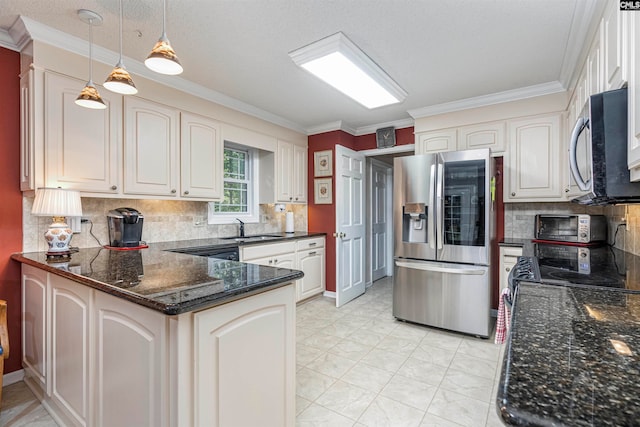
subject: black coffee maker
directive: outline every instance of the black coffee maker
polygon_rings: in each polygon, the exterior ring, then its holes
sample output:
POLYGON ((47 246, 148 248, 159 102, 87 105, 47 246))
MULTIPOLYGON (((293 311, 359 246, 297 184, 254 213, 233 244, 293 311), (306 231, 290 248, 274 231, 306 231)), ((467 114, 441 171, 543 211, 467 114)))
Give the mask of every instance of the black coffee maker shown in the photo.
POLYGON ((141 245, 141 240, 144 216, 134 208, 121 207, 110 211, 107 216, 110 246, 115 247, 137 247, 141 245))

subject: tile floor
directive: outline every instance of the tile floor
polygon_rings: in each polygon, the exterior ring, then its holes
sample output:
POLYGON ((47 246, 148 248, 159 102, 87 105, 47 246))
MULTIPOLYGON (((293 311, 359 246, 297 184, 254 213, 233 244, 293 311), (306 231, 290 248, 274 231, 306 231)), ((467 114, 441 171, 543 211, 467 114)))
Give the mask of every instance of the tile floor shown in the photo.
MULTIPOLYGON (((503 348, 485 340, 414 325, 395 320, 391 314, 391 279, 386 278, 374 283, 365 294, 338 310, 333 299, 322 297, 297 306, 297 427, 430 426, 503 426, 495 410, 495 398, 503 348)), ((4 388, 0 426, 31 426, 54 427, 55 423, 21 381, 4 388)))

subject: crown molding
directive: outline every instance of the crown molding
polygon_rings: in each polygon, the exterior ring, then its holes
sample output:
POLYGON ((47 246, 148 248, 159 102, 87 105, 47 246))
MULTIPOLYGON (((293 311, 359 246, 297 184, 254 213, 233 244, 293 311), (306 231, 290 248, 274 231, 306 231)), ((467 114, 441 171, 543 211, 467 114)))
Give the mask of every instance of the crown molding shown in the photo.
POLYGON ((338 121, 331 122, 316 126, 308 128, 305 131, 307 135, 314 135, 334 131, 340 130, 355 136, 356 129, 349 126, 339 119, 338 121))
MULTIPOLYGON (((298 124, 277 115, 264 110, 177 76, 165 76, 149 70, 141 61, 124 56, 123 60, 126 64, 129 72, 200 98, 213 102, 234 110, 301 133, 306 133, 305 129, 298 124)), ((35 40, 44 43, 87 57, 89 48, 87 41, 55 29, 33 20, 27 17, 21 16, 11 29, 16 28, 15 32, 10 32, 15 43, 16 39, 21 41, 15 44, 23 47, 30 40, 35 40), (23 32, 18 24, 18 20, 24 30, 23 32)), ((93 45, 93 60, 109 65, 117 62, 119 55, 115 52, 97 45, 93 45)))
POLYGON ((395 129, 399 129, 413 127, 415 123, 413 118, 407 118, 394 121, 387 122, 375 124, 357 128, 356 131, 355 136, 358 136, 375 133, 377 129, 387 127, 393 126, 395 129))
POLYGON ((313 135, 328 132, 339 130, 343 131, 353 136, 358 136, 375 133, 376 130, 380 128, 392 126, 398 129, 406 128, 414 126, 414 120, 410 118, 387 122, 364 126, 363 127, 355 128, 349 126, 342 121, 331 122, 321 125, 308 128, 306 130, 307 135, 313 135))
POLYGON ((585 61, 588 51, 598 27, 606 5, 606 0, 585 0, 576 2, 569 35, 562 65, 561 65, 559 81, 566 89, 572 89, 575 85, 581 70, 579 66, 585 61))
POLYGON ((550 82, 486 95, 454 101, 430 106, 416 109, 408 110, 408 113, 415 119, 446 113, 481 107, 540 96, 566 91, 564 87, 559 81, 550 82))
POLYGON ((0 30, 0 47, 15 51, 19 51, 12 38, 8 31, 1 29, 0 30))

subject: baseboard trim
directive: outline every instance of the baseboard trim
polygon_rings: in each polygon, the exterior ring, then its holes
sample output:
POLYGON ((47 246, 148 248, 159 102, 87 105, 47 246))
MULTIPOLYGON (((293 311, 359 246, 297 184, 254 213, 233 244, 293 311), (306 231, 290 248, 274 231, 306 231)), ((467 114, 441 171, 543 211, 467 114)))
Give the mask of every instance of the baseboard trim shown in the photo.
POLYGON ((336 292, 334 291, 324 291, 323 296, 335 299, 336 297, 336 292))
POLYGON ((3 387, 6 386, 22 381, 23 381, 24 377, 24 369, 19 369, 21 370, 14 371, 3 375, 3 387))

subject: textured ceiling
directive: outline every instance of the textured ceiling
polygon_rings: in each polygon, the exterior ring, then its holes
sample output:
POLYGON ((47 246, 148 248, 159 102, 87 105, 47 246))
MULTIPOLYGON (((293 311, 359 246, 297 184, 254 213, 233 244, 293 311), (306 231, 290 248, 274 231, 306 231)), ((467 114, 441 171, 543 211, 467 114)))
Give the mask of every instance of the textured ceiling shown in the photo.
MULTIPOLYGON (((408 111, 479 96, 562 80, 563 67, 576 65, 566 63, 575 25, 574 15, 579 13, 587 0, 168 0, 167 33, 185 69, 181 77, 282 118, 300 129, 313 130, 338 121, 355 130, 410 118, 408 111), (288 56, 288 52, 341 30, 388 73, 410 96, 401 104, 368 110, 298 68, 288 56)), ((78 8, 90 9, 102 15, 104 24, 94 29, 94 43, 116 52, 118 48, 118 1, 111 0, 0 0, 0 29, 8 30, 20 14, 80 38, 88 39, 88 28, 76 17, 78 8)), ((128 57, 142 62, 161 33, 162 0, 124 0, 124 53, 128 57)))

